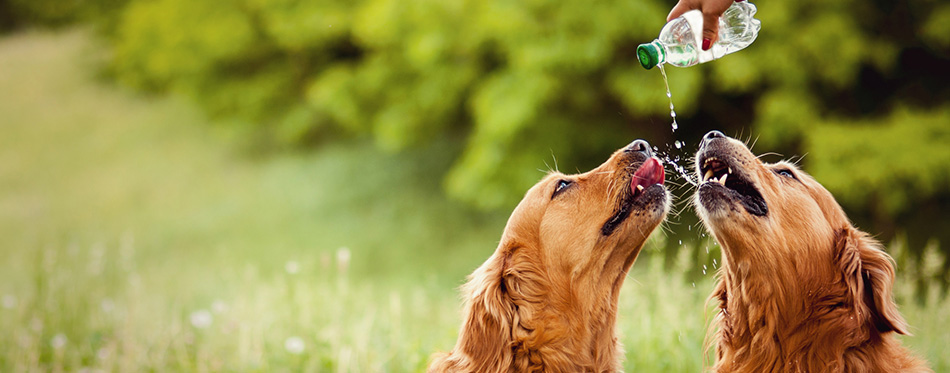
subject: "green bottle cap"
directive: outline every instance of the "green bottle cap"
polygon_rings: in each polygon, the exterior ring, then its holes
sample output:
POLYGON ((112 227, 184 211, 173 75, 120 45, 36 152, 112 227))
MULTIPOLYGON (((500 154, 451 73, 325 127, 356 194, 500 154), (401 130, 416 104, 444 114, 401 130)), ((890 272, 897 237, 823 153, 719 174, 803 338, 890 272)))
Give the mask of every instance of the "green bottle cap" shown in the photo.
POLYGON ((637 46, 637 57, 642 66, 646 69, 650 69, 661 62, 661 53, 663 53, 655 43, 645 43, 637 46))

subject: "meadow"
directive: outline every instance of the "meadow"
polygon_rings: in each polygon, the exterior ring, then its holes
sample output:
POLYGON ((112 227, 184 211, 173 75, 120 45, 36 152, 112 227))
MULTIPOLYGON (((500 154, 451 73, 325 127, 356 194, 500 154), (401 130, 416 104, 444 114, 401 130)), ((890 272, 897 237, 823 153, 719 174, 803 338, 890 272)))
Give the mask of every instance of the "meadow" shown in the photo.
MULTIPOLYGON (((84 31, 24 32, 0 38, 0 308, 0 371, 197 371, 415 372, 423 370, 430 354, 454 346, 462 306, 455 288, 494 250, 508 212, 483 213, 442 197, 441 176, 450 165, 444 154, 459 150, 458 139, 446 138, 432 145, 397 154, 377 150, 370 141, 357 138, 329 142, 312 151, 263 152, 234 132, 244 124, 207 117, 183 98, 142 96, 109 83, 102 65, 105 50, 84 31)), ((658 243, 672 239, 661 231, 652 238, 623 288, 618 328, 627 351, 625 370, 641 372, 698 372, 704 368, 703 340, 711 313, 706 302, 716 268, 705 268, 701 277, 683 275, 698 272, 688 254, 700 250, 680 250, 674 261, 664 260, 658 243)), ((902 341, 930 360, 935 371, 950 371, 950 301, 940 297, 936 285, 916 303, 912 281, 903 276, 897 285, 898 299, 915 335, 902 341)), ((698 240, 713 256, 716 246, 698 240)))

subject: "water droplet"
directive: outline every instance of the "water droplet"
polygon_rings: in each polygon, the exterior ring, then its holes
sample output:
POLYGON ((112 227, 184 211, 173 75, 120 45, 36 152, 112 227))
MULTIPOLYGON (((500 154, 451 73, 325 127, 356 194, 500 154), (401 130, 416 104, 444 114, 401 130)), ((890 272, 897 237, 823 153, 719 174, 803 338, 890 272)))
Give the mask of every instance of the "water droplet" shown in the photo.
MULTIPOLYGON (((676 131, 674 130, 678 129, 678 125, 676 121, 674 120, 671 126, 672 126, 673 130, 676 131)), ((673 117, 675 118, 675 112, 672 112, 673 117)))
POLYGON ((678 149, 680 149, 682 147, 682 143, 678 140, 674 142, 675 147, 678 149))

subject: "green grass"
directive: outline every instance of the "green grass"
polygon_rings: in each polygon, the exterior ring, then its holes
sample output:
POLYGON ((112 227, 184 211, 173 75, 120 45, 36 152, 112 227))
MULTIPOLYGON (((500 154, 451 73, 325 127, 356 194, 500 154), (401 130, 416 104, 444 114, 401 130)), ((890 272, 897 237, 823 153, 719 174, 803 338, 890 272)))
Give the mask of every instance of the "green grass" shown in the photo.
MULTIPOLYGON (((228 128, 233 124, 205 118, 184 100, 138 96, 96 79, 104 51, 83 32, 52 33, 31 32, 0 38, 0 280, 0 371, 73 371, 85 368, 112 371, 421 371, 432 351, 451 349, 455 341, 461 305, 456 292, 464 277, 493 251, 508 214, 479 213, 440 197, 440 175, 448 165, 445 154, 458 151, 454 140, 397 155, 380 152, 362 140, 337 141, 315 151, 254 156, 228 128), (303 352, 295 353, 286 345, 300 339, 303 352)), ((682 255, 667 272, 652 242, 622 290, 619 327, 627 352, 626 370, 648 372, 700 372, 706 317, 704 301, 711 288, 711 274, 693 282, 683 277, 691 261, 682 255)), ((898 285, 904 313, 917 335, 903 340, 930 360, 937 371, 950 371, 948 302, 933 295, 925 308, 908 301, 912 288, 898 285)))

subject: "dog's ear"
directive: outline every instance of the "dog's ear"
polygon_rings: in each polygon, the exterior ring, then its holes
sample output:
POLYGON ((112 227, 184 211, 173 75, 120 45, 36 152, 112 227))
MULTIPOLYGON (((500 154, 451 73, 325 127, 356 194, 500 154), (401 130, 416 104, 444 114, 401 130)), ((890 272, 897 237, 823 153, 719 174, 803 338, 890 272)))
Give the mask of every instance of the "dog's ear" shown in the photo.
POLYGON ((506 268, 509 264, 514 248, 507 247, 498 249, 495 254, 471 275, 468 283, 462 287, 468 301, 465 313, 465 318, 456 348, 457 352, 462 354, 464 371, 485 372, 507 372, 512 362, 512 331, 514 315, 516 311, 504 279, 506 268))
POLYGON ((861 318, 867 314, 877 331, 881 333, 892 331, 902 334, 908 334, 906 322, 901 315, 893 298, 892 289, 895 273, 892 258, 884 252, 879 244, 864 233, 849 227, 838 231, 836 241, 836 253, 839 264, 854 300, 855 307, 861 318))

